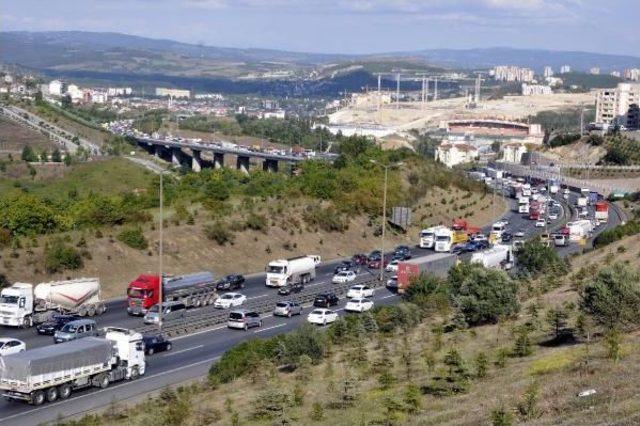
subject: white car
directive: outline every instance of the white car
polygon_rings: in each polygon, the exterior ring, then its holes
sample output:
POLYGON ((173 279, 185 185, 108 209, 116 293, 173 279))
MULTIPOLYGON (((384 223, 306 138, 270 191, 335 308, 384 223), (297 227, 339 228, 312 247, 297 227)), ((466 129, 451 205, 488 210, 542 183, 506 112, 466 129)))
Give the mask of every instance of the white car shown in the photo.
POLYGON ((231 293, 226 293, 216 299, 214 303, 215 308, 223 309, 227 309, 232 307, 236 307, 242 305, 246 301, 247 297, 244 295, 237 293, 229 292, 231 293))
POLYGON ((545 220, 537 220, 535 224, 535 227, 545 227, 546 223, 545 220))
POLYGON ((524 231, 520 230, 514 233, 514 236, 520 238, 524 237, 525 235, 524 231))
POLYGON ((10 338, 0 338, 0 356, 3 356, 17 353, 22 352, 26 350, 26 344, 22 341, 16 339, 10 338))
POLYGON ((354 312, 364 312, 369 310, 373 308, 373 301, 369 299, 365 298, 354 298, 347 303, 345 307, 345 311, 354 312))
POLYGON ((477 234, 472 236, 471 241, 475 242, 484 241, 488 241, 488 239, 486 235, 482 234, 477 234))
POLYGON ((310 312, 307 317, 307 321, 310 323, 320 325, 325 325, 336 321, 338 317, 337 313, 331 310, 323 308, 318 308, 310 312))
POLYGON ((349 271, 341 271, 334 275, 332 279, 332 283, 337 284, 351 282, 355 280, 357 275, 354 271, 347 270, 349 271))
POLYGON ((553 214, 549 214, 548 218, 551 220, 556 220, 558 219, 558 215, 554 213, 553 214))
POLYGON ((374 294, 374 289, 366 285, 355 285, 350 288, 347 293, 346 298, 359 298, 372 297, 374 294))
POLYGON ((397 272, 398 268, 398 265, 399 261, 397 260, 393 260, 386 266, 385 270, 388 272, 397 272))

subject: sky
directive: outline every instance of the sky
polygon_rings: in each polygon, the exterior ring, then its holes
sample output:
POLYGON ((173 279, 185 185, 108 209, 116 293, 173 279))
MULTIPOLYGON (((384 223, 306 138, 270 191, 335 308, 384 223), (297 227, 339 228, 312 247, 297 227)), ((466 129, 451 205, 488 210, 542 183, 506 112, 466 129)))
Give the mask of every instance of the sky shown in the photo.
POLYGON ((270 48, 295 51, 333 53, 374 53, 439 48, 507 47, 572 50, 640 56, 640 0, 5 0, 0 3, 0 30, 52 31, 65 30, 108 31, 215 46, 270 48))

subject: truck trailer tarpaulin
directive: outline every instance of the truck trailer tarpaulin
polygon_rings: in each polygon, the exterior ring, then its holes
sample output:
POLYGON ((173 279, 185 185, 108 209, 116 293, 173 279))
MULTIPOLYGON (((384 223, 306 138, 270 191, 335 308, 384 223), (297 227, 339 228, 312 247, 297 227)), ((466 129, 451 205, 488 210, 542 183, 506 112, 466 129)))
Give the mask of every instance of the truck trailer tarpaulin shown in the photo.
POLYGON ((6 380, 25 381, 30 377, 78 368, 89 365, 108 364, 113 354, 113 347, 111 342, 101 338, 88 337, 57 345, 50 345, 33 349, 19 353, 0 357, 0 380, 6 380))
POLYGON ((438 253, 430 255, 412 259, 398 263, 398 271, 397 275, 398 289, 398 293, 404 293, 405 289, 409 286, 411 280, 418 278, 421 274, 426 275, 434 275, 440 277, 446 277, 449 270, 457 264, 457 255, 449 253, 438 253))

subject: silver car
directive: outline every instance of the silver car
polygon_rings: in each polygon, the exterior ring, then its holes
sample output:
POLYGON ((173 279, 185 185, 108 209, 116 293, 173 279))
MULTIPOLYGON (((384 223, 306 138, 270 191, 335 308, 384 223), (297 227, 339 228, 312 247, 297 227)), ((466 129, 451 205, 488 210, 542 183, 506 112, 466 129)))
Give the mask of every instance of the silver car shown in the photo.
MULTIPOLYGON (((162 305, 164 309, 163 310, 162 317, 163 321, 167 321, 184 318, 186 310, 186 306, 181 302, 174 301, 170 302, 164 302, 162 305)), ((159 322, 159 305, 157 304, 151 307, 144 317, 144 324, 153 324, 159 322)))
POLYGON ((303 309, 301 305, 297 303, 290 301, 283 301, 277 303, 272 315, 277 316, 285 316, 290 317, 294 315, 298 315, 302 314, 303 309))
POLYGON ((227 325, 230 328, 247 330, 248 328, 255 327, 262 327, 262 320, 259 314, 253 311, 236 310, 229 313, 227 325))
POLYGON ((98 335, 97 326, 95 320, 85 319, 68 322, 62 329, 58 330, 54 333, 54 343, 62 343, 86 337, 98 335))

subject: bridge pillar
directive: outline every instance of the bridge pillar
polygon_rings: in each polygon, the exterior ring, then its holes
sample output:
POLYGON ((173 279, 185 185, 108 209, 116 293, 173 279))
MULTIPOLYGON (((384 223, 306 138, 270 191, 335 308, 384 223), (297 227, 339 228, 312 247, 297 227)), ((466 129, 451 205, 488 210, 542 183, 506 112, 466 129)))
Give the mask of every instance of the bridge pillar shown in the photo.
POLYGON ((214 151, 213 156, 214 169, 219 169, 223 167, 224 165, 224 154, 220 153, 215 153, 214 151))
POLYGON ((237 169, 241 171, 246 174, 248 174, 249 173, 250 157, 246 156, 242 156, 238 155, 237 158, 237 169))
POLYGON ((158 145, 153 145, 152 148, 153 152, 155 157, 159 159, 162 157, 162 146, 158 145))
POLYGON ((201 151, 193 150, 192 148, 192 170, 195 172, 200 172, 202 169, 202 164, 201 151))
POLYGON ((170 148, 171 152, 171 160, 172 164, 176 166, 180 166, 181 164, 180 158, 181 156, 181 149, 179 148, 170 148))
POLYGON ((265 159, 263 163, 263 171, 270 172, 274 172, 274 173, 278 171, 278 162, 277 160, 269 159, 265 159))

